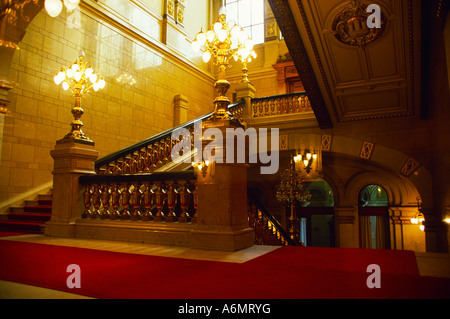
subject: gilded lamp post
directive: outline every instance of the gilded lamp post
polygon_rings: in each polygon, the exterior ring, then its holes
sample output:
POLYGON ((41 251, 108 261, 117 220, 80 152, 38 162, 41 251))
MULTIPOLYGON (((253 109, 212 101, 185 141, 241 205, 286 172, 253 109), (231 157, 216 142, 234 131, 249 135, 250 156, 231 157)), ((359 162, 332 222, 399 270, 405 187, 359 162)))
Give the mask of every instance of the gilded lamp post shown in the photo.
POLYGON ((66 90, 71 89, 72 93, 75 98, 75 104, 71 112, 73 113, 74 119, 71 124, 72 128, 70 132, 56 143, 62 143, 68 141, 76 141, 88 144, 93 144, 93 141, 86 136, 82 130, 83 123, 80 119, 84 112, 81 106, 81 98, 91 90, 97 91, 104 88, 105 82, 102 78, 95 74, 89 63, 84 61, 85 53, 81 51, 78 58, 68 69, 62 68, 54 78, 54 81, 57 85, 62 84, 63 89, 66 90))
POLYGON ((228 106, 230 102, 225 95, 231 84, 226 80, 226 70, 230 65, 230 59, 234 58, 236 61, 241 60, 244 64, 244 77, 248 82, 246 64, 250 62, 252 58, 256 58, 256 54, 253 49, 253 42, 244 30, 232 20, 227 22, 224 7, 219 13, 219 19, 206 31, 202 29, 197 35, 192 44, 194 50, 203 52, 202 57, 205 63, 209 62, 212 57, 215 58, 215 65, 218 66, 218 79, 215 83, 215 87, 218 91, 218 95, 214 102, 215 107, 212 119, 226 119, 233 117, 228 111, 228 106))
POLYGON ((276 196, 277 200, 281 201, 285 201, 290 204, 289 232, 292 239, 297 243, 299 242, 299 230, 298 219, 295 212, 295 201, 306 201, 310 199, 311 195, 303 182, 300 178, 295 166, 296 162, 300 161, 300 157, 296 156, 291 156, 289 168, 285 170, 282 174, 282 180, 278 186, 277 185, 276 196))

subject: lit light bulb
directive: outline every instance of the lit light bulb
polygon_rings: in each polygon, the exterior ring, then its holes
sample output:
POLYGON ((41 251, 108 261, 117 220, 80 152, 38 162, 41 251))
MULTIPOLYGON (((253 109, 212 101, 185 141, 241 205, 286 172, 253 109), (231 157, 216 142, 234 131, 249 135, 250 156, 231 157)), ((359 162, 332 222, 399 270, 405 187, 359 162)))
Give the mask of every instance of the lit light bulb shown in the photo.
POLYGON ((72 64, 71 68, 73 72, 75 72, 79 70, 80 68, 78 64, 77 63, 73 63, 75 64, 72 64))
POLYGON ((105 80, 101 79, 100 79, 98 83, 99 83, 99 88, 102 89, 104 88, 106 83, 105 80))
POLYGON ((69 79, 73 77, 74 73, 72 69, 69 68, 66 72, 67 74, 67 76, 69 79))
POLYGON ((74 78, 76 82, 77 80, 77 82, 81 80, 82 74, 81 72, 77 71, 74 73, 74 78))
POLYGON ((87 68, 85 71, 86 78, 87 77, 91 77, 89 76, 93 73, 93 69, 91 68, 87 68))
POLYGON ((198 43, 199 46, 203 46, 206 42, 206 37, 205 33, 201 32, 197 34, 196 39, 198 43))
POLYGON ((47 12, 51 17, 55 17, 59 15, 61 13, 63 6, 62 2, 59 0, 45 0, 45 4, 44 5, 47 12))
POLYGON ((79 0, 64 0, 64 4, 66 7, 68 11, 72 11, 72 10, 76 9, 79 3, 79 0))
POLYGON ((425 227, 424 225, 420 225, 419 227, 421 231, 424 231, 425 227))
POLYGON ((214 30, 217 34, 222 28, 222 23, 218 22, 216 22, 213 27, 214 30))
POLYGON ((220 29, 217 34, 218 38, 220 42, 224 42, 227 37, 227 33, 226 30, 222 29, 220 29))
POLYGON ((100 83, 96 82, 93 84, 93 87, 94 91, 98 91, 100 87, 99 88, 99 84, 100 83))
POLYGON ((254 46, 253 41, 252 39, 247 39, 244 44, 245 48, 249 50, 251 50, 253 47, 254 46))
POLYGON ((214 41, 215 37, 215 33, 211 30, 209 30, 206 34, 206 38, 208 42, 212 43, 214 41))
POLYGON ((63 82, 62 85, 62 86, 65 91, 69 88, 69 84, 67 82, 63 82))
POLYGON ((200 45, 198 41, 199 40, 194 40, 192 43, 192 48, 194 52, 196 52, 200 51, 200 45))
POLYGON ((203 60, 205 63, 209 62, 209 61, 211 57, 211 53, 208 51, 204 51, 206 52, 203 52, 202 56, 203 60))
POLYGON ((59 85, 61 82, 59 75, 55 75, 57 76, 54 76, 54 81, 56 85, 59 85))
POLYGON ((236 37, 238 36, 241 29, 240 26, 236 25, 232 27, 230 32, 232 37, 236 37))
POLYGON ((247 33, 243 30, 241 30, 238 35, 238 39, 240 43, 245 43, 245 42, 248 38, 248 37, 247 33))
POLYGON ((95 83, 97 80, 97 75, 93 73, 89 76, 90 81, 93 83, 95 83))

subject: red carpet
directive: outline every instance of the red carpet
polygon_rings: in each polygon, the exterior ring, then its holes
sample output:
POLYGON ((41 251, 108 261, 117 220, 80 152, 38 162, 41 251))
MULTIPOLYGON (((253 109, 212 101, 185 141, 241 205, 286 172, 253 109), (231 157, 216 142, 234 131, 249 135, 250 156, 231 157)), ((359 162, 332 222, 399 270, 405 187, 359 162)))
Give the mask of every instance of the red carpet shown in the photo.
POLYGON ((439 278, 419 277, 414 252, 379 250, 335 248, 293 247, 283 247, 275 251, 242 264, 193 260, 112 252, 88 249, 0 240, 0 279, 70 292, 98 298, 133 299, 328 299, 340 299, 347 298, 358 299, 393 298, 397 299, 424 298, 450 298, 450 280, 439 278), (81 288, 70 289, 66 285, 66 280, 70 274, 65 271, 70 264, 78 264, 81 269, 81 288), (381 288, 367 288, 366 280, 370 274, 366 272, 368 264, 379 264, 381 272, 381 288))

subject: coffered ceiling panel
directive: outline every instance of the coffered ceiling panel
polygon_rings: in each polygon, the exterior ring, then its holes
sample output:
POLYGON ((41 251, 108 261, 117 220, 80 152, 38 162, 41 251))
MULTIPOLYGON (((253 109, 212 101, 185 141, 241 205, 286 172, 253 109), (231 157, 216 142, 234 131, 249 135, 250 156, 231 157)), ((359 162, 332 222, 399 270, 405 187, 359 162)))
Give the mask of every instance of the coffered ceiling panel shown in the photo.
POLYGON ((289 0, 289 5, 297 28, 303 42, 316 78, 325 101, 328 112, 333 115, 334 121, 338 122, 419 114, 420 96, 420 6, 420 1, 406 0, 347 1, 343 0, 289 0), (368 29, 366 20, 369 15, 366 11, 368 4, 378 4, 381 9, 381 28, 368 29))

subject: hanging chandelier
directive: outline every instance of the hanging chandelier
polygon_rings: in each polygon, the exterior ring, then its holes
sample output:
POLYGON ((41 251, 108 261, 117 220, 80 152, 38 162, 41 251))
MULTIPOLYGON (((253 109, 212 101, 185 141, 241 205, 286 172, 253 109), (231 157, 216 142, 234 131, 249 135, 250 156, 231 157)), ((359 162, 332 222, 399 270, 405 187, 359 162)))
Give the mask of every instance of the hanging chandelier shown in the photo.
POLYGON ((226 80, 226 70, 230 65, 230 60, 234 58, 237 62, 239 60, 244 63, 244 78, 248 81, 246 68, 246 64, 250 62, 257 56, 253 48, 253 41, 248 35, 242 27, 238 25, 232 20, 227 22, 226 17, 225 8, 221 8, 218 19, 206 32, 203 28, 196 36, 192 44, 194 51, 201 51, 203 62, 208 63, 211 59, 215 59, 215 65, 218 66, 218 79, 215 83, 215 87, 219 93, 214 102, 215 108, 212 117, 221 119, 232 118, 232 116, 228 111, 228 106, 230 102, 225 95, 231 84, 226 80))

